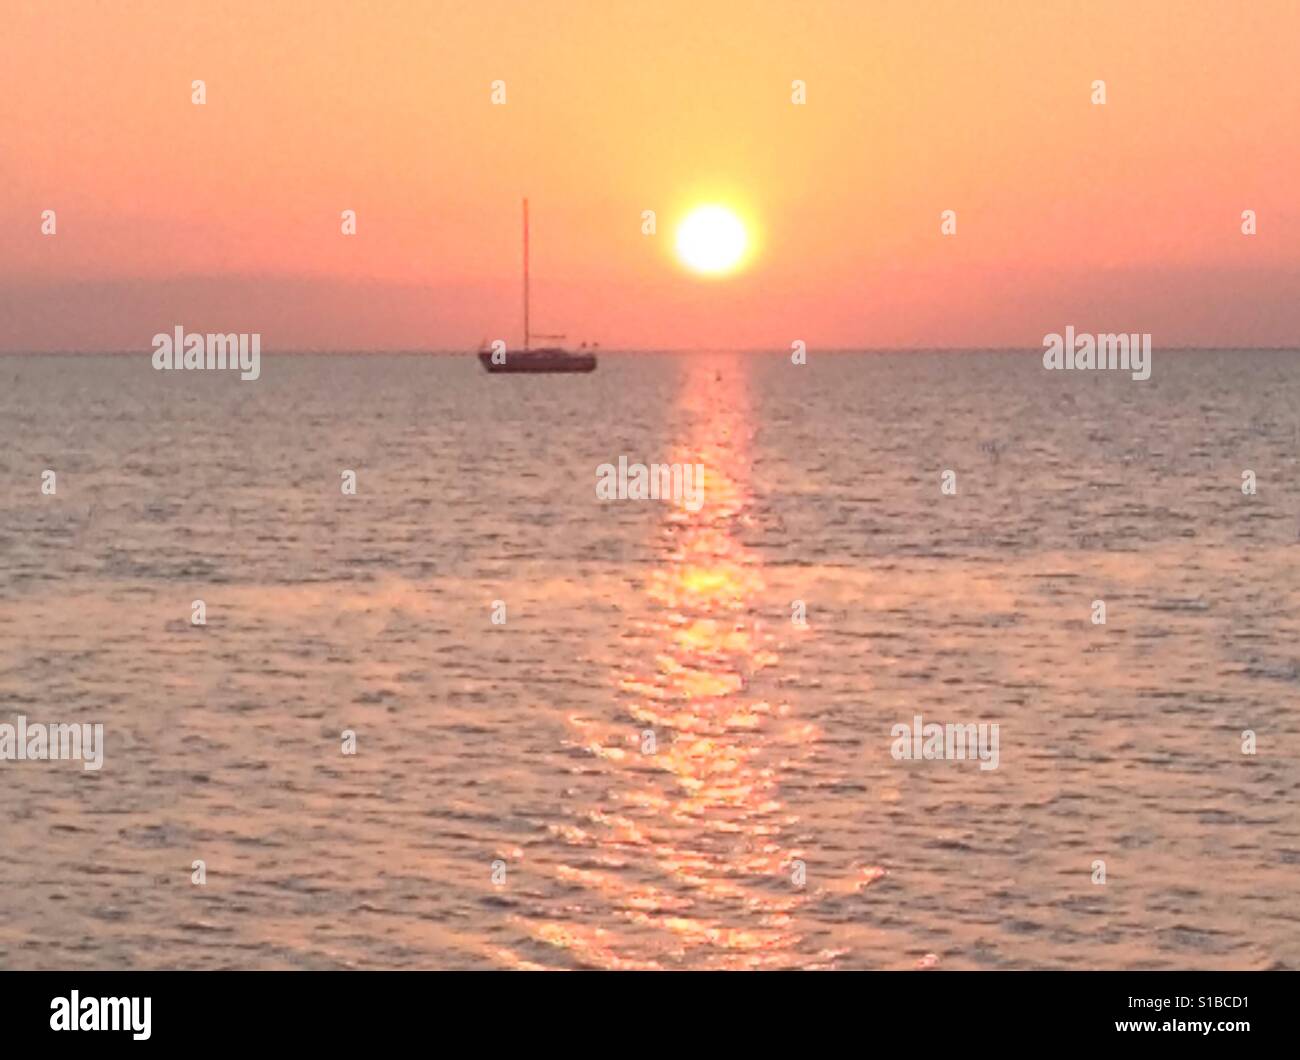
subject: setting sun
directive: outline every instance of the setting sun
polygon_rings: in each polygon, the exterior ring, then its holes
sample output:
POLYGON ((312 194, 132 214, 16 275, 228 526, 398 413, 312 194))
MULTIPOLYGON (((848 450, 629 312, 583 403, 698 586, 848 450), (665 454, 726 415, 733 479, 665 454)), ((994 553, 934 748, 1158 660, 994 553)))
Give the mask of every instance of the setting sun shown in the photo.
POLYGON ((697 207, 682 222, 677 231, 676 245, 678 256, 687 267, 699 273, 715 275, 733 271, 739 264, 745 252, 748 240, 744 225, 734 213, 724 207, 713 205, 697 207))

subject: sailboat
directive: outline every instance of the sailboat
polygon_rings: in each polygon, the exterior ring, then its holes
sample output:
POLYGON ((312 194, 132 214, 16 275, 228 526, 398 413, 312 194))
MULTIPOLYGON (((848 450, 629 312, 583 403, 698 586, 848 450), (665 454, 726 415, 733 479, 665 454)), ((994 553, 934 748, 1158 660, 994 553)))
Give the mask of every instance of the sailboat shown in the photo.
MULTIPOLYGON (((529 224, 528 201, 525 197, 523 201, 523 280, 524 344, 522 350, 504 352, 494 358, 493 350, 481 347, 477 354, 481 363, 489 373, 557 373, 590 372, 596 368, 596 356, 588 352, 573 352, 557 346, 531 349, 529 273, 529 224)), ((548 339, 563 338, 563 336, 537 336, 548 339)))

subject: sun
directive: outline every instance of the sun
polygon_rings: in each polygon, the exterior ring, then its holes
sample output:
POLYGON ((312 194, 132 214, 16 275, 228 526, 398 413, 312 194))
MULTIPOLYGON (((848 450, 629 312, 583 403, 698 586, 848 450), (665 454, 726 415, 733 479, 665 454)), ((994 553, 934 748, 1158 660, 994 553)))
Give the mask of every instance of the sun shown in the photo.
POLYGON ((704 205, 696 208, 684 218, 677 230, 676 247, 679 258, 687 267, 701 274, 720 275, 734 271, 742 261, 748 244, 747 232, 743 223, 731 210, 719 205, 704 205))

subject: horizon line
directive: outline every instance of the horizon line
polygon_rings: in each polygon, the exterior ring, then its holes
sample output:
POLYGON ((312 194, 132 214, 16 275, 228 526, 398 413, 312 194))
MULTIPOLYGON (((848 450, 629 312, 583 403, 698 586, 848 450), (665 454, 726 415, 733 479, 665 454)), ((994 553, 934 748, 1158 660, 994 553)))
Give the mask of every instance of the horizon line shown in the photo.
MULTIPOLYGON (((809 347, 809 351, 823 354, 920 353, 1042 353, 1042 343, 1036 346, 963 345, 883 346, 857 346, 809 347)), ((426 356, 475 357, 477 350, 466 348, 373 347, 369 348, 292 348, 263 350, 263 355, 290 356, 426 356)), ((598 355, 635 355, 736 353, 762 355, 784 355, 792 351, 783 346, 723 347, 719 346, 593 347, 589 345, 581 348, 598 355)), ((109 357, 151 355, 151 348, 144 347, 139 349, 69 349, 47 350, 0 349, 0 356, 10 357, 69 356, 105 356, 109 357)), ((1300 341, 1293 345, 1184 345, 1157 347, 1163 352, 1300 352, 1300 341)))

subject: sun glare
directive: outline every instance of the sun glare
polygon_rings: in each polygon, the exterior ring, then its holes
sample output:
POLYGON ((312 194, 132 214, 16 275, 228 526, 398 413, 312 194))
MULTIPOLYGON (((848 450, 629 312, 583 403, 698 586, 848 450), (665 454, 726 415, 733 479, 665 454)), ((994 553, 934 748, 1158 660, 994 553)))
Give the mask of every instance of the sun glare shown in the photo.
POLYGON ((689 268, 699 273, 710 275, 719 275, 733 271, 741 263, 748 241, 744 225, 733 212, 722 206, 707 205, 696 208, 682 221, 677 231, 676 247, 679 258, 689 268))

